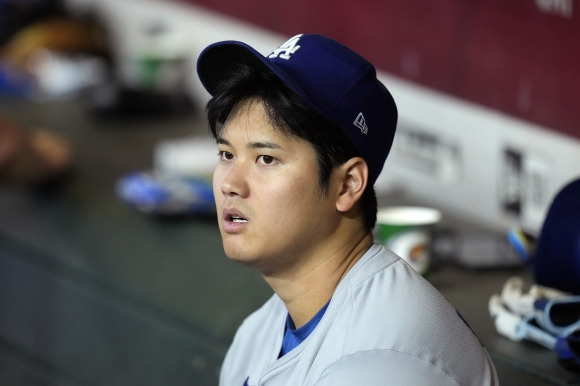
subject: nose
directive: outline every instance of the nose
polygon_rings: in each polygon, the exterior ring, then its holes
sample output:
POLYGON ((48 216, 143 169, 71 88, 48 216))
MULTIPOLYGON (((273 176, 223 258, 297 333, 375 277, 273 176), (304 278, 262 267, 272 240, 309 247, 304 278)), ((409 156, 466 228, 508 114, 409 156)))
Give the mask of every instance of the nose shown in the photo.
POLYGON ((248 187, 245 170, 241 162, 235 162, 227 166, 218 166, 214 173, 214 191, 218 186, 222 194, 227 196, 231 196, 235 195, 243 197, 247 195, 248 187))

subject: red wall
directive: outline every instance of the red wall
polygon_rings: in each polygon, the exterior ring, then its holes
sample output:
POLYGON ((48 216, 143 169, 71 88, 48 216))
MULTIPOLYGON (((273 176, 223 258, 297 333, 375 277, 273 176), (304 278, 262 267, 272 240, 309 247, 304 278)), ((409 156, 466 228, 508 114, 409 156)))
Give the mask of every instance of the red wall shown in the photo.
POLYGON ((202 5, 289 36, 299 33, 317 32, 332 37, 350 46, 368 58, 381 70, 438 90, 506 113, 549 128, 580 138, 580 0, 332 0, 257 1, 249 0, 234 2, 223 0, 181 0, 202 5))

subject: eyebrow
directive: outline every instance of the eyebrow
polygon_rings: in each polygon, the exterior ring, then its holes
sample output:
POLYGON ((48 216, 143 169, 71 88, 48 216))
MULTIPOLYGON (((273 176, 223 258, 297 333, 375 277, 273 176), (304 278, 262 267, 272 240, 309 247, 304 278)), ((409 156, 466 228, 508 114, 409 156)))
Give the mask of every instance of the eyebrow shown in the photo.
MULTIPOLYGON (((249 148, 258 149, 282 149, 278 144, 271 142, 250 142, 247 147, 249 148)), ((231 143, 227 140, 223 138, 218 138, 216 142, 222 145, 231 146, 231 143)))

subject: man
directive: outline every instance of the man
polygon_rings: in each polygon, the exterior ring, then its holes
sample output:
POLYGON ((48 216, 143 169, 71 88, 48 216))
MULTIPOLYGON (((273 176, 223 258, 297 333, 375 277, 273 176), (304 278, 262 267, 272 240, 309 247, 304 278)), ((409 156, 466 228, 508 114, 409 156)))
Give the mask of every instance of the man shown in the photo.
POLYGON ((213 44, 203 51, 198 61, 198 73, 203 84, 213 97, 207 107, 210 128, 218 144, 219 156, 213 183, 224 250, 229 258, 258 270, 275 293, 261 308, 248 317, 238 331, 224 361, 220 376, 220 385, 494 385, 498 383, 493 364, 478 340, 453 307, 426 281, 401 259, 373 241, 372 230, 376 221, 377 203, 373 186, 382 169, 393 140, 397 118, 395 102, 383 84, 377 80, 375 68, 352 50, 331 39, 318 35, 297 35, 265 57, 244 43, 231 41, 213 44))

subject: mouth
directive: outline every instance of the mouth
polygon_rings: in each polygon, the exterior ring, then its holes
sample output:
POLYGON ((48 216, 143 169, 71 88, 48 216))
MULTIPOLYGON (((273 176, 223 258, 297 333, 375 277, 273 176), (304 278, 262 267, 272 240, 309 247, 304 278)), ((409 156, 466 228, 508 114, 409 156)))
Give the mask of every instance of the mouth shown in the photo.
POLYGON ((226 222, 237 223, 248 223, 249 221, 247 217, 242 213, 236 210, 226 210, 223 217, 226 222))
POLYGON ((248 221, 247 219, 240 216, 234 215, 229 215, 227 219, 232 222, 237 223, 247 223, 248 221))
POLYGON ((224 232, 228 234, 237 234, 243 231, 246 227, 250 220, 242 213, 236 210, 231 209, 223 211, 223 218, 222 227, 224 232))

